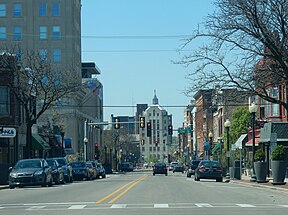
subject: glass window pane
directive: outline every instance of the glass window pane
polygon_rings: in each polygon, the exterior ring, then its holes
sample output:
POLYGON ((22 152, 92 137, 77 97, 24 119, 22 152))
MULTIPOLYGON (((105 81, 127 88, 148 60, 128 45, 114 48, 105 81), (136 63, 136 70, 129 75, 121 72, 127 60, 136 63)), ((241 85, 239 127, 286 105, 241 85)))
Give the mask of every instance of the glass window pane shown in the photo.
POLYGON ((53 52, 53 61, 56 62, 60 62, 61 58, 61 53, 59 49, 55 49, 53 52))
POLYGON ((45 26, 40 26, 40 39, 47 39, 47 27, 45 26))
POLYGON ((14 16, 18 17, 21 16, 21 4, 17 3, 18 4, 14 4, 14 16))
POLYGON ((5 17, 6 15, 6 5, 4 4, 0 4, 0 17, 5 17))
POLYGON ((42 16, 47 16, 47 5, 44 3, 43 3, 39 5, 39 15, 42 16))
POLYGON ((58 3, 54 3, 52 6, 52 15, 55 16, 60 16, 60 4, 58 3))
POLYGON ((5 40, 6 38, 6 27, 0 27, 0 40, 5 40))
POLYGON ((20 27, 14 27, 14 40, 22 40, 22 28, 20 27))
POLYGON ((60 26, 53 26, 52 33, 52 34, 53 39, 60 39, 60 33, 61 35, 60 30, 60 26))

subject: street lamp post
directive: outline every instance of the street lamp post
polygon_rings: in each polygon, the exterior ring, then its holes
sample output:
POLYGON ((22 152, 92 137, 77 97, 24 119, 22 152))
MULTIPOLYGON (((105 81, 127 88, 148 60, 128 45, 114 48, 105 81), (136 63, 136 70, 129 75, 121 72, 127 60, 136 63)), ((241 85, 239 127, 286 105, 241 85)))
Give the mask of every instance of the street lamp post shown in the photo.
POLYGON ((231 121, 230 123, 229 119, 227 119, 224 124, 225 130, 226 128, 227 140, 227 155, 226 153, 227 159, 227 169, 226 178, 229 179, 230 177, 229 169, 230 167, 230 151, 229 147, 230 149, 229 136, 229 130, 231 125, 231 121))
POLYGON ((62 131, 60 132, 62 144, 61 142, 62 145, 61 148, 61 156, 64 157, 64 140, 65 132, 62 131))
POLYGON ((84 151, 85 149, 84 154, 84 161, 87 161, 87 147, 88 143, 88 139, 85 135, 84 140, 84 151))
POLYGON ((255 152, 255 117, 257 109, 257 107, 254 102, 249 106, 249 111, 251 114, 252 133, 252 172, 250 180, 252 182, 256 182, 256 178, 254 166, 255 152))
POLYGON ((212 150, 213 138, 213 133, 211 132, 210 131, 208 135, 209 139, 209 143, 208 156, 209 161, 210 159, 211 154, 212 150))

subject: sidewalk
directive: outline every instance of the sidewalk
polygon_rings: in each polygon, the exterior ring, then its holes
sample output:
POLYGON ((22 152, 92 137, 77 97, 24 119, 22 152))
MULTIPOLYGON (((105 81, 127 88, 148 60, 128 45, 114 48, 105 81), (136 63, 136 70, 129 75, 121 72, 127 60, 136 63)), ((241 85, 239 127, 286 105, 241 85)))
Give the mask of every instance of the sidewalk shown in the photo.
POLYGON ((267 178, 268 182, 267 183, 263 183, 251 182, 250 180, 250 176, 247 176, 243 174, 242 173, 241 180, 233 179, 229 180, 233 183, 239 183, 253 186, 267 188, 277 190, 287 191, 288 193, 288 178, 285 178, 285 180, 286 184, 282 185, 274 185, 272 184, 273 180, 272 178, 267 178))

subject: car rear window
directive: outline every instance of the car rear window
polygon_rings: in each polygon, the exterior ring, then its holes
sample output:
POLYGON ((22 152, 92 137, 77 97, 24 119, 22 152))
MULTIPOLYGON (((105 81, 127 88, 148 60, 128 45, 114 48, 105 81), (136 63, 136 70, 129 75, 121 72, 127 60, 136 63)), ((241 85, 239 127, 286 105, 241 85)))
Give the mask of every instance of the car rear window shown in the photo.
POLYGON ((166 164, 164 163, 156 163, 155 166, 166 166, 166 164))

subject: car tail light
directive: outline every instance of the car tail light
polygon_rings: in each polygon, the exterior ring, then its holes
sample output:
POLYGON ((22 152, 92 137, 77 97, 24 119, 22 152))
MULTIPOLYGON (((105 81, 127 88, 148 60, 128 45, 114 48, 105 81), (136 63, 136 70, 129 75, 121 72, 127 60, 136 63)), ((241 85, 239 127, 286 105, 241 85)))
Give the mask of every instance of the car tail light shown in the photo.
POLYGON ((199 171, 205 171, 206 170, 205 166, 200 166, 199 169, 199 171))
POLYGON ((222 168, 221 167, 217 167, 216 170, 218 171, 222 171, 222 168))

